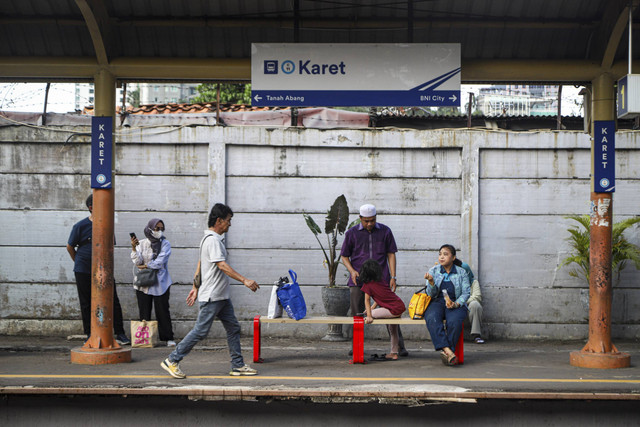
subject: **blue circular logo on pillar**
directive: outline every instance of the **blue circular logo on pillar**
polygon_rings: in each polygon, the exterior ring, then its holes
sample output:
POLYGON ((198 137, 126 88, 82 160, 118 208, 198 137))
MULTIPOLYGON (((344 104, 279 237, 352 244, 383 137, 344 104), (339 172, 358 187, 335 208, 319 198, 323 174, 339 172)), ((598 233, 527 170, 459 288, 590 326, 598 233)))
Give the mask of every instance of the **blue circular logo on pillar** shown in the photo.
POLYGON ((100 174, 96 176, 96 181, 100 184, 104 184, 106 182, 106 178, 105 175, 101 174, 100 174))
POLYGON ((610 181, 606 178, 602 178, 600 181, 600 185, 602 188, 606 188, 610 185, 610 181))
POLYGON ((294 72, 295 70, 295 65, 291 60, 287 60, 282 63, 281 68, 284 74, 290 74, 294 72))

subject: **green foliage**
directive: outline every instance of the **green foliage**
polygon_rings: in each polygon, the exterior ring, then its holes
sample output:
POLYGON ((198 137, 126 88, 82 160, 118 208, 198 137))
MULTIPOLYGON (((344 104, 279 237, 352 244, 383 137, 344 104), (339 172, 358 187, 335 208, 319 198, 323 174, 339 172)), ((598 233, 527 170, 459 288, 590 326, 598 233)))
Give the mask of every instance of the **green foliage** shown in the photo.
MULTIPOLYGON (((251 104, 251 84, 226 84, 220 84, 220 104, 251 104)), ((218 84, 214 83, 205 83, 198 86, 197 88, 199 95, 193 98, 191 102, 196 103, 215 103, 217 100, 217 88, 218 84)))
POLYGON ((325 221, 325 229, 324 231, 327 236, 328 246, 328 251, 325 249, 318 236, 322 231, 318 224, 307 214, 302 214, 307 225, 320 245, 327 265, 329 270, 329 286, 334 288, 337 269, 340 262, 340 254, 338 250, 338 235, 344 234, 347 228, 349 213, 348 205, 345 196, 341 194, 334 202, 328 211, 325 221))
MULTIPOLYGON (((574 215, 565 218, 576 221, 579 225, 570 227, 568 230, 571 236, 567 239, 573 251, 570 255, 561 262, 560 267, 572 264, 577 264, 569 273, 572 277, 583 278, 589 283, 590 273, 590 215, 584 215, 580 216, 574 215)), ((623 235, 624 231, 640 221, 640 217, 633 217, 613 224, 612 229, 612 273, 618 278, 621 271, 626 267, 627 261, 633 262, 636 268, 640 270, 640 247, 629 242, 623 235)))
POLYGON ((141 89, 137 88, 127 93, 127 101, 132 107, 137 108, 140 106, 140 90, 141 89))

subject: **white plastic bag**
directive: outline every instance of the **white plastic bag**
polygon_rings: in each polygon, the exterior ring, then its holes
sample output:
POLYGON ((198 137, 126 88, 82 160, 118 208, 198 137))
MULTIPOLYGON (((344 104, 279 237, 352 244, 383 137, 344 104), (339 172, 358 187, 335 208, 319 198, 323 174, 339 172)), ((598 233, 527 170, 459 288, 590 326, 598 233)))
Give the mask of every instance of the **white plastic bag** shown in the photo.
POLYGON ((283 312, 283 308, 279 301, 277 294, 277 291, 279 287, 278 284, 272 285, 271 295, 268 308, 268 313, 267 317, 270 319, 282 317, 283 312))

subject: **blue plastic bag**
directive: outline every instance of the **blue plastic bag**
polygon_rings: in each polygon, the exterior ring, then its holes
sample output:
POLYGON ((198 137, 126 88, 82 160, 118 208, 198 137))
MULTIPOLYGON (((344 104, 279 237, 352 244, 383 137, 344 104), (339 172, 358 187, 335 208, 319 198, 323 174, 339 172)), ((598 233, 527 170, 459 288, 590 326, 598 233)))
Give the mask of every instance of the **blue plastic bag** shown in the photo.
POLYGON ((288 316, 295 320, 300 320, 306 316, 306 304, 298 283, 297 282, 297 274, 292 270, 288 270, 292 280, 292 283, 287 283, 281 286, 277 291, 278 298, 288 316))

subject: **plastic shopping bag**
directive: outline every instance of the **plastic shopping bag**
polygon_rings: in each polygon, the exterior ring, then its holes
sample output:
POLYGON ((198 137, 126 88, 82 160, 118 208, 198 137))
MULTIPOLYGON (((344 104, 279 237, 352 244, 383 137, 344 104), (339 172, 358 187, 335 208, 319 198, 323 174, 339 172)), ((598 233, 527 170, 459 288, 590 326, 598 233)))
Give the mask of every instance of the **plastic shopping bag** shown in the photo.
POLYGON ((293 270, 288 270, 293 283, 286 283, 277 290, 277 295, 284 310, 291 319, 300 320, 306 316, 306 304, 297 281, 297 275, 293 270))
POLYGON ((273 285, 269 302, 268 309, 268 313, 267 317, 270 319, 277 318, 281 318, 283 313, 283 308, 278 298, 277 291, 281 285, 282 279, 273 285))

